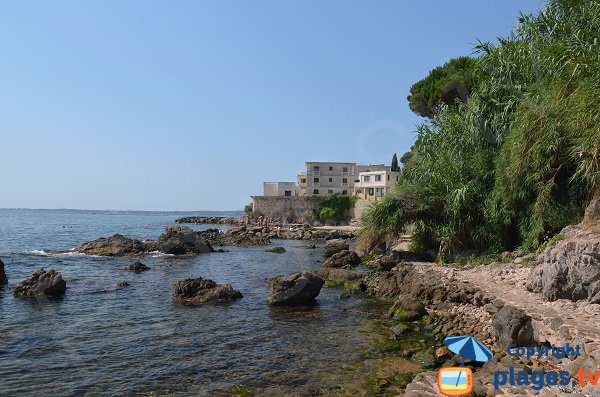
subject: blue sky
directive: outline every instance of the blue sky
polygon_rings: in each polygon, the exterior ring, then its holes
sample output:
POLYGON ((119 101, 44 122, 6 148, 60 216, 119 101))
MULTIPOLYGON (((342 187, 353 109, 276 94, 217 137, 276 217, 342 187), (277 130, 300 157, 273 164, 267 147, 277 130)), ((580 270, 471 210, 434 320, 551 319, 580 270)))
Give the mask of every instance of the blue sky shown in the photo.
POLYGON ((236 210, 251 200, 248 196, 262 193, 262 181, 293 181, 305 161, 348 161, 364 163, 389 163, 394 151, 400 155, 410 148, 419 118, 409 111, 406 100, 410 86, 450 58, 470 54, 477 39, 492 40, 511 31, 521 10, 528 13, 542 9, 544 1, 426 1, 280 0, 258 1, 3 1, 0 8, 0 207, 167 210, 236 210))

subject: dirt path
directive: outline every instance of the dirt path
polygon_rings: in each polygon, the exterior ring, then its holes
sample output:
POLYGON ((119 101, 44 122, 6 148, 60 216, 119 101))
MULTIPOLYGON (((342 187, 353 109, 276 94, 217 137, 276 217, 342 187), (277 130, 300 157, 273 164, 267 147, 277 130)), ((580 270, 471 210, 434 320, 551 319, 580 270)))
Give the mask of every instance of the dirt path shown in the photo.
POLYGON ((527 291, 526 284, 529 269, 513 264, 494 264, 486 266, 481 266, 474 269, 455 272, 456 277, 493 294, 506 302, 522 309, 533 318, 534 330, 539 335, 545 335, 548 342, 562 345, 566 342, 578 343, 585 347, 586 353, 600 349, 600 304, 591 304, 586 301, 574 302, 562 299, 554 302, 546 302, 542 300, 540 295, 527 291))

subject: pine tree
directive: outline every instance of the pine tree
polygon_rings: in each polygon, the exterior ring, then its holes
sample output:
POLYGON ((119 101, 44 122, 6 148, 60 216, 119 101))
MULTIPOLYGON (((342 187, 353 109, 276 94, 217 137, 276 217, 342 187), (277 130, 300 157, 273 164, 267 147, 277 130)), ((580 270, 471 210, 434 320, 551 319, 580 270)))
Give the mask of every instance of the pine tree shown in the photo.
POLYGON ((398 154, 394 153, 391 164, 391 171, 400 171, 400 169, 398 163, 397 155, 398 154))

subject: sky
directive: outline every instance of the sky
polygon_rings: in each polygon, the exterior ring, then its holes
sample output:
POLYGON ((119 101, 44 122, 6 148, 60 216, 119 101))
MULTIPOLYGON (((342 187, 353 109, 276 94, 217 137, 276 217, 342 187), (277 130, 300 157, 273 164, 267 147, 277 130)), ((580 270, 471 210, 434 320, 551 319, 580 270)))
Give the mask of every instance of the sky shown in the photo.
POLYGON ((8 1, 0 5, 0 208, 62 208, 132 210, 238 210, 262 192, 262 181, 294 181, 306 161, 341 161, 371 164, 390 163, 393 153, 404 154, 415 140, 416 125, 422 120, 409 110, 406 98, 411 85, 451 58, 471 54, 478 40, 489 41, 508 34, 515 25, 520 12, 539 12, 545 1, 417 0, 299 0, 153 1, 149 0, 43 1, 8 1))

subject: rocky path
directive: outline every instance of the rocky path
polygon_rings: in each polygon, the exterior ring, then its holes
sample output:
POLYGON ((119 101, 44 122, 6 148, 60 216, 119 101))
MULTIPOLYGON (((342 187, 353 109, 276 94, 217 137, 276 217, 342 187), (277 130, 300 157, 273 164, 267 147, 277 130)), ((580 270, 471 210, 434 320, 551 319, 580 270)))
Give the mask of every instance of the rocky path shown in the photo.
POLYGON ((515 264, 494 264, 473 269, 455 272, 455 278, 467 282, 502 299, 507 303, 522 309, 532 317, 532 323, 537 336, 544 339, 553 344, 562 345, 567 342, 582 344, 587 354, 600 349, 600 305, 582 301, 574 302, 562 299, 552 302, 543 301, 539 294, 526 291, 526 281, 530 269, 521 267, 515 264))

